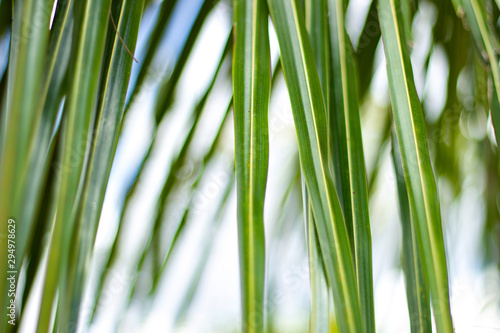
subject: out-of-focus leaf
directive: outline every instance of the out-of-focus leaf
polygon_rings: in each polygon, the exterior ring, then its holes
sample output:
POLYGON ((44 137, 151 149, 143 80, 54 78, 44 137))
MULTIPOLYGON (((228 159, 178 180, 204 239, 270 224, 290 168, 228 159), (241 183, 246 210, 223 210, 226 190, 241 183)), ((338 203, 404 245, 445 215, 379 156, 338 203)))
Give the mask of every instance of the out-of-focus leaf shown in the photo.
POLYGON ((500 133, 500 108, 498 108, 500 95, 500 69, 499 60, 497 56, 496 40, 494 36, 491 32, 487 24, 484 4, 476 0, 461 0, 462 5, 472 34, 477 45, 482 54, 485 52, 491 67, 491 73, 493 80, 493 89, 495 90, 492 95, 491 110, 491 115, 493 122, 497 143, 499 142, 500 133))
POLYGON ((384 109, 385 117, 385 123, 382 131, 382 135, 377 151, 377 155, 373 170, 371 172, 368 176, 368 195, 370 198, 374 191, 376 186, 375 185, 378 178, 381 166, 381 162, 383 158, 386 145, 390 142, 391 129, 392 125, 392 120, 390 114, 390 107, 384 109))
MULTIPOLYGON (((168 78, 163 81, 163 88, 161 88, 156 102, 155 110, 159 110, 157 106, 160 100, 162 100, 161 104, 165 106, 161 114, 155 113, 157 117, 153 129, 152 136, 145 154, 138 165, 136 174, 126 191, 125 199, 121 208, 119 223, 115 238, 103 272, 100 276, 97 288, 95 302, 99 301, 102 286, 107 276, 106 272, 113 266, 117 258, 117 250, 123 236, 124 220, 129 204, 134 196, 145 167, 150 159, 151 154, 155 145, 157 132, 159 123, 165 116, 170 108, 175 88, 177 84, 194 44, 206 18, 213 7, 215 0, 207 0, 202 7, 192 27, 172 74, 168 78)), ((95 315, 97 308, 94 304, 91 322, 95 315)), ((132 103, 129 102, 125 111, 125 113, 132 103)))
POLYGON ((430 139, 434 141, 436 149, 434 163, 437 174, 444 176, 449 179, 457 196, 460 192, 462 181, 461 182, 460 166, 457 147, 458 146, 457 139, 462 134, 457 130, 459 127, 460 115, 463 107, 458 98, 457 91, 457 82, 460 74, 464 68, 469 57, 468 52, 462 52, 470 46, 470 38, 461 21, 455 14, 451 4, 442 4, 443 8, 440 12, 445 11, 452 12, 445 15, 444 13, 442 21, 437 21, 435 29, 443 34, 446 30, 448 20, 453 20, 453 29, 450 38, 446 41, 444 45, 449 64, 449 71, 447 89, 447 96, 444 109, 438 121, 435 129, 429 132, 430 139))
MULTIPOLYGON (((147 76, 151 69, 151 65, 158 50, 167 26, 170 21, 170 17, 177 2, 177 0, 165 0, 162 4, 154 27, 146 43, 146 54, 140 63, 141 67, 137 78, 133 86, 131 95, 127 105, 127 110, 132 105, 136 97, 141 90, 147 76)), ((147 3, 143 5, 146 7, 147 3)))
POLYGON ((491 108, 491 115, 495 133, 496 137, 497 144, 500 148, 500 107, 498 93, 496 89, 493 92, 491 108))
POLYGON ((9 29, 12 23, 12 7, 13 1, 7 0, 2 0, 0 3, 0 38, 2 38, 3 37, 5 32, 9 29))
MULTIPOLYGON (((266 307, 266 327, 270 332, 274 332, 278 331, 276 318, 277 314, 276 307, 279 306, 280 289, 282 286, 280 276, 281 268, 279 264, 274 264, 282 261, 285 249, 290 239, 299 232, 305 231, 302 210, 304 202, 302 194, 303 188, 301 180, 301 173, 298 152, 296 152, 290 160, 289 165, 293 168, 287 174, 289 181, 287 182, 288 187, 284 192, 278 205, 278 219, 269 233, 267 238, 269 246, 268 253, 268 269, 267 273, 268 278, 265 290, 266 294, 266 300, 272 305, 266 307)), ((304 250, 308 247, 304 245, 304 250)), ((326 284, 325 276, 323 278, 326 284)))
POLYGON ((36 122, 34 132, 34 139, 29 150, 29 165, 25 177, 26 184, 23 195, 24 200, 23 209, 19 216, 24 223, 24 232, 19 235, 18 242, 18 255, 24 256, 25 251, 29 251, 29 245, 36 236, 34 232, 36 215, 41 208, 41 201, 44 195, 43 188, 51 164, 54 151, 54 145, 52 141, 54 131, 58 130, 57 121, 62 99, 67 90, 64 85, 64 81, 67 75, 69 61, 71 50, 71 41, 73 25, 72 17, 68 19, 72 1, 66 0, 58 3, 51 31, 41 88, 38 98, 39 104, 43 109, 36 122))
MULTIPOLYGON (((222 137, 222 131, 225 121, 228 117, 232 108, 233 100, 232 97, 226 109, 226 113, 212 144, 200 162, 198 175, 193 184, 190 186, 192 195, 170 242, 168 249, 158 270, 153 266, 152 285, 148 295, 153 296, 157 289, 162 277, 163 277, 170 261, 170 260, 182 237, 187 225, 191 218, 193 203, 196 198, 196 193, 200 184, 207 166, 211 161, 217 151, 216 149, 222 137)), ((142 271, 147 258, 152 256, 154 261, 158 261, 158 247, 160 239, 153 236, 147 244, 137 265, 136 271, 142 271)), ((127 308, 138 293, 137 284, 137 277, 132 283, 127 300, 127 308)))
POLYGON ((230 176, 218 206, 212 223, 210 232, 205 236, 204 243, 200 246, 201 250, 201 256, 197 262, 195 271, 191 278, 186 291, 183 295, 181 304, 174 317, 174 327, 177 326, 186 315, 193 300, 198 290, 199 285, 212 250, 214 243, 215 237, 223 219, 225 210, 226 210, 229 196, 233 187, 235 178, 234 174, 230 175, 230 176))
MULTIPOLYGON (((56 215, 58 198, 59 180, 56 176, 57 172, 55 168, 49 168, 47 177, 43 186, 43 193, 45 194, 40 204, 40 208, 37 212, 35 223, 36 222, 33 239, 27 253, 27 264, 25 281, 21 304, 24 307, 31 293, 36 274, 42 265, 41 264, 42 257, 49 239, 46 235, 50 235, 56 215)), ((61 132, 57 131, 52 142, 51 147, 52 152, 48 154, 52 160, 44 162, 50 165, 51 161, 54 161, 60 157, 56 154, 61 150, 58 147, 60 134, 61 132)), ((21 310, 21 321, 23 312, 21 310)))
POLYGON ((191 191, 192 195, 189 203, 185 210, 181 220, 176 230, 169 247, 158 272, 153 277, 153 282, 150 294, 153 294, 156 290, 157 285, 163 274, 166 268, 172 253, 178 243, 185 228, 188 220, 191 216, 192 201, 197 197, 194 195, 197 191, 199 185, 205 170, 208 164, 212 159, 217 151, 216 149, 221 140, 223 127, 232 107, 232 100, 231 100, 226 110, 226 114, 213 141, 211 146, 203 157, 200 164, 197 169, 200 170, 198 176, 191 187, 191 191))
POLYGON ((400 10, 401 16, 402 24, 404 31, 404 37, 405 35, 407 45, 411 47, 412 43, 412 31, 411 26, 412 28, 413 14, 413 8, 414 0, 407 0, 405 1, 401 1, 400 5, 401 11, 400 10))
POLYGON ((486 189, 485 193, 486 203, 486 224, 483 233, 483 241, 485 245, 485 262, 489 263, 493 261, 498 265, 499 261, 500 247, 497 245, 500 244, 500 235, 498 231, 500 227, 500 207, 497 202, 500 202, 500 167, 499 150, 494 148, 493 144, 485 142, 485 161, 487 165, 486 176, 486 189))
MULTIPOLYGON (((13 3, 12 25, 9 20, 10 14, 5 12, 6 24, 11 26, 10 51, 8 65, 8 78, 6 96, 6 106, 2 113, 2 130, 0 134, 0 187, 3 193, 0 197, 0 231, 4 236, 0 238, 0 267, 7 268, 7 224, 9 219, 16 219, 16 256, 15 267, 8 267, 13 271, 19 272, 26 244, 26 239, 29 234, 28 227, 20 217, 24 203, 25 175, 29 165, 29 149, 33 143, 37 120, 42 113, 42 109, 38 104, 38 94, 41 87, 49 37, 49 23, 52 6, 50 0, 26 0, 13 3)), ((8 296, 7 275, 7 269, 1 269, 0 274, 0 304, 3 308, 7 308, 8 296)), ((0 320, 0 330, 4 331, 8 316, 4 315, 0 320)), ((9 4, 2 6, 2 10, 9 10, 9 4)), ((16 281, 20 275, 16 273, 16 281)))
POLYGON ((154 110, 156 125, 162 120, 173 100, 175 89, 179 80, 188 58, 206 19, 217 2, 219 0, 205 0, 199 12, 188 36, 183 49, 171 74, 163 80, 160 84, 159 92, 155 103, 154 110))
POLYGON ((375 53, 381 38, 381 34, 378 16, 377 0, 372 0, 362 31, 358 40, 355 55, 358 65, 357 70, 358 96, 362 100, 368 90, 373 77, 372 75, 375 59, 375 53))
POLYGON ((60 128, 58 119, 64 116, 60 114, 67 89, 65 82, 68 78, 67 74, 71 51, 71 39, 73 35, 73 18, 69 13, 73 5, 73 1, 59 1, 51 31, 48 56, 45 69, 42 89, 39 97, 43 110, 36 135, 36 147, 32 148, 30 166, 28 172, 28 177, 30 184, 26 191, 27 195, 22 218, 30 224, 30 232, 28 236, 27 258, 29 258, 25 285, 23 293, 23 303, 27 300, 43 249, 42 239, 41 235, 51 230, 55 215, 58 197, 57 192, 58 185, 56 174, 60 169, 58 162, 61 157, 56 155, 57 147, 60 142, 60 128))
MULTIPOLYGON (((228 54, 232 46, 231 42, 230 33, 225 47, 223 51, 218 65, 213 76, 213 78, 202 97, 193 110, 192 123, 184 141, 177 156, 172 162, 169 172, 163 186, 155 207, 155 211, 153 215, 153 225, 151 235, 141 253, 137 268, 140 269, 149 251, 151 245, 157 242, 156 237, 159 237, 159 233, 156 233, 161 227, 163 219, 163 213, 166 207, 166 202, 170 194, 176 183, 177 175, 178 171, 184 164, 188 155, 188 152, 195 134, 202 112, 228 54)), ((156 134, 156 129, 153 138, 146 154, 139 167, 139 171, 127 193, 124 205, 121 213, 120 222, 114 242, 103 273, 99 280, 96 295, 96 305, 100 298, 103 285, 109 275, 110 269, 115 263, 117 259, 118 248, 123 238, 123 228, 122 226, 128 205, 135 191, 144 166, 149 158, 156 134)), ((93 319, 97 309, 94 305, 93 319)))
MULTIPOLYGON (((232 45, 229 37, 219 63, 212 80, 204 94, 196 106, 193 113, 193 120, 188 133, 177 156, 173 161, 166 179, 164 183, 159 197, 156 204, 155 211, 153 215, 153 227, 152 236, 143 252, 142 258, 145 258, 151 244, 158 241, 159 233, 157 233, 161 228, 165 210, 167 206, 167 201, 176 184, 178 171, 184 166, 196 132, 198 128, 198 124, 201 118, 202 112, 213 88, 220 71, 228 54, 231 49, 232 45)), ((139 266, 139 270, 142 266, 142 265, 139 266)))
POLYGON ((131 183, 126 189, 126 193, 119 216, 119 222, 114 239, 112 243, 111 249, 109 254, 98 279, 94 300, 94 303, 92 307, 92 314, 90 318, 90 322, 93 322, 98 309, 97 305, 100 299, 103 285, 111 272, 111 269, 115 264, 118 257, 119 247, 123 240, 124 236, 124 222, 128 206, 134 196, 146 163, 149 159, 153 150, 153 148, 157 132, 155 129, 146 153, 141 160, 138 166, 136 174, 131 183))

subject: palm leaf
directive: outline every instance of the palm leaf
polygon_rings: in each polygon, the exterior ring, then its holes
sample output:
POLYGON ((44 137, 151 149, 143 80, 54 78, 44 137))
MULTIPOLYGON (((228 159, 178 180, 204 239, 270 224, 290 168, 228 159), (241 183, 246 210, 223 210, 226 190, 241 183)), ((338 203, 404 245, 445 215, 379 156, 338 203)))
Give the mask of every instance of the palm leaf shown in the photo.
MULTIPOLYGON (((450 250, 455 249, 464 214, 455 214, 479 206, 478 230, 466 238, 480 236, 484 266, 474 272, 482 277, 486 268, 498 261, 499 179, 500 77, 499 0, 368 0, 363 4, 346 0, 194 0, 190 1, 160 0, 0 0, 0 230, 0 266, 16 272, 15 326, 8 324, 10 313, 0 321, 0 332, 36 331, 139 331, 160 320, 172 329, 237 330, 252 332, 302 330, 316 332, 375 332, 374 303, 380 304, 380 284, 372 286, 372 275, 386 272, 387 266, 372 269, 370 220, 376 223, 375 243, 384 259, 395 258, 387 251, 398 244, 380 232, 393 217, 391 178, 395 173, 403 242, 400 251, 407 305, 397 309, 399 315, 408 310, 411 332, 452 332, 447 265, 441 216, 458 216, 458 225, 451 228, 450 250), (210 248, 228 239, 213 236, 224 215, 237 209, 230 231, 237 227, 239 240, 241 316, 235 310, 230 297, 222 308, 210 299, 208 316, 188 311, 207 306, 205 295, 215 296, 216 281, 202 281, 205 269, 220 263, 232 263, 229 253, 210 261, 210 248), (203 205, 214 168, 220 168, 221 157, 225 166, 234 164, 232 176, 214 208, 203 205), (200 78, 192 70, 218 56, 218 67, 202 68, 200 74, 213 74, 186 114, 178 114, 176 98, 191 98, 200 78), (193 264, 194 274, 186 277, 187 289, 170 291, 178 277, 172 268, 178 258, 182 265, 193 264), (9 218, 16 220, 15 265, 11 241, 6 253, 5 238, 9 218), (228 32, 233 24, 224 52, 206 44, 217 34, 228 32), (199 219, 210 222, 201 242, 193 242, 199 219), (149 206, 148 201, 153 199, 151 211, 139 213, 148 218, 136 227, 132 213, 149 206), (100 250, 111 229, 117 234, 106 257, 100 250), (271 77, 271 62, 283 65, 284 81, 275 81, 277 70, 271 77), (136 277, 116 283, 115 269, 122 268, 136 277), (152 193, 140 185, 160 178, 159 191, 152 193), (287 89, 298 143, 289 129, 287 89), (120 159, 133 165, 112 167, 119 143, 120 159), (140 236, 122 256, 132 229, 140 236), (118 227, 105 217, 100 212, 118 214, 118 227), (212 102, 223 104, 215 120, 211 112, 212 102), (301 288, 309 277, 310 305, 301 288), (86 316, 93 299, 97 320, 86 316), (158 171, 156 157, 167 162, 166 169, 158 171), (388 91, 382 74, 384 59, 387 65, 388 91), (137 160, 133 159, 144 140, 149 140, 137 160), (222 322, 212 313, 221 311, 229 317, 222 322), (394 172, 388 166, 391 141, 394 172), (269 55, 278 46, 280 50, 278 61, 269 55), (235 181, 236 201, 229 200, 235 181), (311 312, 295 312, 297 305, 311 312), (128 133, 119 133, 125 121, 128 133), (306 255, 309 263, 296 263, 306 255), (117 181, 107 190, 109 178, 117 181), (232 83, 230 103, 226 93, 232 83), (109 291, 116 293, 110 305, 109 291), (415 85, 424 90, 418 97, 415 85), (293 319, 282 316, 294 311, 293 319)), ((3 307, 15 300, 4 269, 0 274, 3 307)), ((232 286, 229 282, 216 297, 224 297, 232 286)), ((237 277, 230 270, 223 281, 237 277)), ((490 311, 495 303, 488 302, 484 311, 490 311)), ((454 270, 454 280, 462 273, 454 270)))

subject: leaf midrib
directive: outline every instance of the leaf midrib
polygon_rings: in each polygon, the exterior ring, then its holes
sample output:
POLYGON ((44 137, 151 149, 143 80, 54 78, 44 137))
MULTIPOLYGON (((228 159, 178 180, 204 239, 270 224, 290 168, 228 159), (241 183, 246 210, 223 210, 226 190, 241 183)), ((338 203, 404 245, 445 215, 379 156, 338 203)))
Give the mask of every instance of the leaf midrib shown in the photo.
MULTIPOLYGON (((248 211, 249 231, 251 237, 249 237, 249 246, 251 255, 249 256, 253 272, 255 272, 255 259, 253 254, 255 253, 253 217, 254 203, 254 194, 253 177, 254 173, 253 158, 254 149, 253 145, 254 141, 254 123, 253 119, 255 110, 254 105, 254 96, 255 94, 254 81, 256 73, 255 66, 256 37, 257 15, 257 8, 258 0, 253 0, 252 7, 252 42, 251 73, 251 80, 250 121, 250 158, 249 165, 250 169, 249 180, 249 207, 248 211)), ((257 297, 254 285, 255 283, 255 274, 250 274, 252 283, 248 283, 250 295, 254 295, 249 299, 253 300, 257 297)))

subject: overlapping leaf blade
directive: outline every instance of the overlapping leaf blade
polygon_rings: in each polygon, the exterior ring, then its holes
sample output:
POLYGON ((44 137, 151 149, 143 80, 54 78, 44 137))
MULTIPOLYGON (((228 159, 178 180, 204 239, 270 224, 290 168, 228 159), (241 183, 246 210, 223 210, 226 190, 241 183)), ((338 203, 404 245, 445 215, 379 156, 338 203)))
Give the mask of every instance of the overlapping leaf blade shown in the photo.
POLYGON ((28 242, 26 257, 29 258, 26 279, 23 294, 23 300, 27 299, 41 256, 43 248, 42 240, 44 232, 51 230, 55 215, 55 209, 57 198, 57 190, 53 187, 59 187, 56 176, 60 169, 59 159, 56 154, 61 132, 58 119, 65 116, 59 113, 62 111, 62 104, 68 89, 65 84, 71 52, 71 40, 73 33, 73 19, 69 12, 73 1, 61 1, 56 11, 53 26, 51 30, 51 39, 49 47, 48 66, 44 75, 44 89, 40 97, 43 110, 36 136, 36 144, 32 147, 30 167, 28 173, 28 178, 31 184, 27 190, 26 205, 22 217, 30 227, 26 229, 28 242))
MULTIPOLYGON (((42 113, 42 109, 38 104, 38 93, 42 86, 44 67, 49 38, 49 24, 51 9, 51 0, 29 0, 13 3, 12 22, 1 22, 11 26, 10 50, 8 68, 7 78, 6 105, 2 112, 0 147, 0 187, 3 193, 0 197, 0 229, 3 236, 0 242, 0 267, 7 268, 7 239, 6 235, 8 219, 18 220, 16 240, 18 240, 15 267, 10 267, 10 270, 19 272, 23 257, 29 232, 27 223, 20 219, 23 208, 26 184, 26 175, 29 164, 29 155, 30 147, 34 140, 38 121, 42 113), (36 24, 33 23, 36 16, 36 24)), ((0 274, 0 303, 3 308, 7 308, 7 269, 1 269, 0 274)), ((8 317, 4 315, 0 320, 0 330, 4 329, 8 317)), ((2 10, 10 10, 12 6, 4 5, 2 0, 2 10)), ((4 13, 7 20, 12 16, 8 13, 4 13)), ((16 280, 20 276, 16 273, 16 280)))
POLYGON ((402 236, 403 268, 405 276, 407 301, 412 333, 423 333, 432 331, 429 295, 429 290, 425 282, 421 265, 420 251, 418 249, 415 226, 412 220, 401 160, 397 139, 393 133, 392 138, 392 158, 396 177, 400 217, 402 228, 402 236))
MULTIPOLYGON (((72 52, 70 89, 65 108, 66 116, 63 127, 62 148, 62 167, 58 176, 61 182, 56 220, 52 235, 44 285, 43 295, 37 329, 38 333, 50 331, 51 312, 57 287, 63 296, 67 294, 67 272, 74 229, 76 210, 75 204, 79 201, 81 194, 81 183, 86 157, 89 151, 90 131, 98 95, 99 75, 101 67, 110 12, 111 0, 91 0, 86 2, 75 2, 75 23, 74 36, 75 42, 72 52)), ((62 324, 68 322, 69 308, 61 307, 58 312, 58 318, 62 324)), ((68 327, 57 327, 64 330, 68 327)))
POLYGON ((298 13, 297 3, 286 0, 269 0, 268 2, 273 22, 277 33, 284 72, 290 98, 299 145, 300 160, 305 181, 311 201, 315 223, 325 267, 327 280, 333 291, 336 312, 340 330, 344 332, 360 332, 364 331, 356 284, 353 261, 347 231, 339 201, 328 167, 328 155, 326 144, 327 134, 325 105, 310 43, 302 18, 298 13))
MULTIPOLYGON (((303 211, 309 259, 310 280, 311 294, 311 312, 309 328, 311 332, 329 332, 329 319, 330 315, 329 310, 329 291, 323 264, 323 261, 314 222, 314 218, 307 188, 303 179, 302 183, 303 203, 303 211)), ((310 37, 316 65, 322 89, 324 100, 327 101, 329 93, 329 84, 332 80, 331 61, 330 55, 326 1, 322 0, 317 1, 307 0, 305 6, 306 26, 310 37)))
POLYGON ((44 187, 51 164, 55 146, 53 139, 53 132, 58 131, 57 120, 61 102, 66 90, 64 83, 67 73, 71 49, 71 40, 73 25, 73 20, 68 16, 73 1, 59 1, 51 31, 41 88, 37 98, 42 111, 38 116, 33 133, 34 137, 29 148, 29 165, 25 178, 26 184, 23 195, 24 200, 23 209, 18 216, 24 223, 24 232, 19 234, 17 251, 19 256, 29 255, 29 247, 33 239, 38 236, 33 232, 36 227, 35 218, 41 208, 44 187))
POLYGON ((321 333, 330 331, 329 319, 330 315, 329 310, 329 291, 324 268, 317 232, 315 228, 312 207, 305 186, 305 182, 303 182, 303 192, 305 227, 306 231, 309 261, 310 284, 311 290, 311 312, 309 328, 309 332, 321 333))
MULTIPOLYGON (((74 304, 70 318, 71 322, 78 322, 78 318, 83 291, 102 207, 113 160, 118 142, 120 128, 125 105, 125 100, 132 67, 133 57, 129 52, 134 52, 143 10, 143 0, 113 1, 111 14, 113 18, 112 24, 116 23, 116 31, 114 26, 108 27, 108 38, 101 80, 101 88, 93 136, 92 148, 89 159, 86 180, 80 204, 79 216, 77 217, 75 231, 73 236, 75 247, 71 261, 69 288, 73 292, 65 297, 69 304, 74 304)), ((61 298, 60 302, 65 299, 61 298)))
POLYGON ((329 24, 331 44, 332 68, 335 75, 331 83, 331 98, 328 104, 328 109, 330 116, 331 142, 335 165, 335 174, 340 181, 341 186, 337 187, 337 191, 342 193, 342 203, 347 229, 352 231, 351 245, 353 249, 357 284, 366 332, 375 332, 375 318, 373 300, 372 256, 367 184, 359 108, 358 104, 356 79, 353 56, 354 52, 345 28, 344 10, 346 3, 342 0, 328 0, 329 24))
POLYGON ((431 298, 434 315, 438 332, 452 332, 452 327, 450 309, 448 285, 448 277, 439 202, 436 183, 431 165, 427 143, 425 123, 421 105, 415 87, 410 59, 406 47, 406 41, 402 32, 402 26, 400 10, 400 0, 380 0, 379 5, 379 12, 387 64, 388 79, 398 142, 400 148, 404 174, 412 216, 412 220, 416 225, 415 229, 417 233, 418 245, 422 252, 424 275, 431 291, 431 298))

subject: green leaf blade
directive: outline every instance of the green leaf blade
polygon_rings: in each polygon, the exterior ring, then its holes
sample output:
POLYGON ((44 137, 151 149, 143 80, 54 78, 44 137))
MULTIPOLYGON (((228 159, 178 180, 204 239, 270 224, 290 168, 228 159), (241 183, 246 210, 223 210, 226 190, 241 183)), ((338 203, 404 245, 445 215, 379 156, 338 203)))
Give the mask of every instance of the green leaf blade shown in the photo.
MULTIPOLYGON (((322 333, 328 333, 330 330, 329 316, 330 318, 329 291, 319 244, 311 203, 304 180, 302 182, 303 209, 309 261, 310 288, 311 290, 311 310, 309 328, 309 332, 322 333)), ((325 0, 315 1, 310 0, 305 2, 305 14, 306 26, 310 37, 316 65, 323 93, 324 100, 328 100, 328 96, 331 71, 330 54, 328 36, 327 5, 325 0)))
MULTIPOLYGON (((14 219, 18 230, 17 237, 15 270, 19 271, 22 263, 29 233, 29 224, 21 219, 23 209, 26 181, 26 174, 29 167, 29 149, 33 142, 37 122, 43 110, 38 104, 38 93, 42 86, 44 66, 49 39, 49 27, 51 8, 51 0, 28 0, 8 4, 3 0, 1 4, 2 15, 3 21, 0 28, 2 37, 5 29, 11 29, 8 67, 2 79, 6 85, 5 102, 2 106, 0 138, 0 187, 5 195, 0 195, 0 231, 4 236, 0 241, 0 267, 7 267, 7 239, 6 235, 8 219, 14 219)), ((8 300, 7 269, 0 271, 0 304, 6 308, 8 300)), ((0 331, 6 327, 7 317, 0 318, 0 331)))
POLYGON ((240 262, 240 274, 242 293, 242 332, 264 332, 265 246, 264 225, 264 200, 267 180, 269 140, 268 135, 268 113, 271 79, 271 66, 268 30, 268 14, 265 0, 242 1, 235 0, 234 7, 235 44, 233 58, 234 117, 238 220, 238 231, 240 262))
POLYGON ((303 184, 303 190, 304 212, 305 224, 309 261, 310 284, 311 290, 311 314, 310 318, 309 331, 313 333, 328 333, 330 330, 329 319, 330 315, 329 311, 329 291, 324 268, 323 260, 319 243, 317 232, 314 224, 314 220, 312 208, 304 181, 303 184))
POLYGON ((366 332, 375 332, 375 321, 373 293, 372 260, 368 194, 360 116, 358 102, 355 69, 353 59, 354 52, 345 28, 344 15, 344 0, 328 0, 328 6, 330 17, 330 32, 333 66, 333 72, 337 74, 331 85, 336 97, 328 105, 333 122, 331 131, 337 139, 332 143, 338 146, 332 148, 337 151, 337 155, 340 160, 342 185, 338 190, 342 192, 344 214, 346 223, 353 232, 351 245, 353 246, 357 285, 359 294, 366 332))
MULTIPOLYGON (((107 25, 109 20, 110 0, 91 0, 87 2, 75 2, 75 25, 74 36, 77 40, 73 45, 70 88, 65 107, 66 118, 64 122, 62 149, 62 161, 63 169, 59 175, 60 179, 60 193, 56 220, 52 236, 39 318, 37 332, 50 332, 51 312, 57 286, 65 296, 67 273, 75 218, 75 205, 81 194, 80 182, 84 168, 84 160, 89 148, 90 132, 91 123, 97 101, 99 78, 106 37, 107 25)), ((69 309, 62 307, 58 315, 58 321, 65 326, 69 316, 69 309)), ((67 327, 59 327, 59 329, 66 329, 67 327)))
POLYGON ((328 283, 332 287, 338 323, 342 332, 364 332, 357 290, 353 263, 347 231, 339 201, 328 167, 328 155, 325 144, 327 139, 326 116, 326 111, 319 79, 307 33, 301 18, 297 13, 297 5, 287 0, 268 0, 271 16, 277 32, 284 72, 292 107, 293 116, 299 143, 299 151, 301 164, 307 188, 310 195, 314 218, 324 262, 328 283))
POLYGON ((403 266, 409 314, 412 333, 423 333, 432 331, 431 314, 429 298, 429 290, 425 282, 423 274, 420 253, 416 236, 415 224, 412 221, 406 186, 404 178, 402 162, 396 137, 392 135, 392 155, 394 167, 396 175, 397 187, 400 211, 400 217, 402 228, 402 238, 403 266))
POLYGON ((142 0, 137 1, 125 0, 113 2, 111 13, 113 20, 108 30, 108 41, 101 79, 101 88, 100 95, 90 157, 87 172, 87 177, 80 204, 81 210, 76 222, 74 237, 78 250, 73 253, 72 263, 77 266, 72 267, 73 280, 68 281, 72 284, 72 294, 65 297, 69 304, 78 304, 71 308, 71 320, 77 322, 84 285, 88 273, 87 270, 90 265, 90 260, 108 181, 118 141, 121 124, 125 106, 125 100, 131 72, 133 59, 129 52, 134 53, 144 4, 142 0), (113 25, 116 21, 116 31, 113 25))
POLYGON ((417 236, 419 247, 423 252, 423 257, 425 276, 430 287, 432 304, 438 332, 452 332, 452 325, 449 300, 448 277, 437 187, 430 161, 426 133, 426 127, 421 106, 416 90, 409 56, 405 48, 406 42, 401 36, 402 24, 399 19, 400 2, 395 0, 381 0, 379 4, 379 12, 387 64, 387 71, 394 118, 398 141, 400 147, 404 173, 413 220, 416 224, 417 236))

